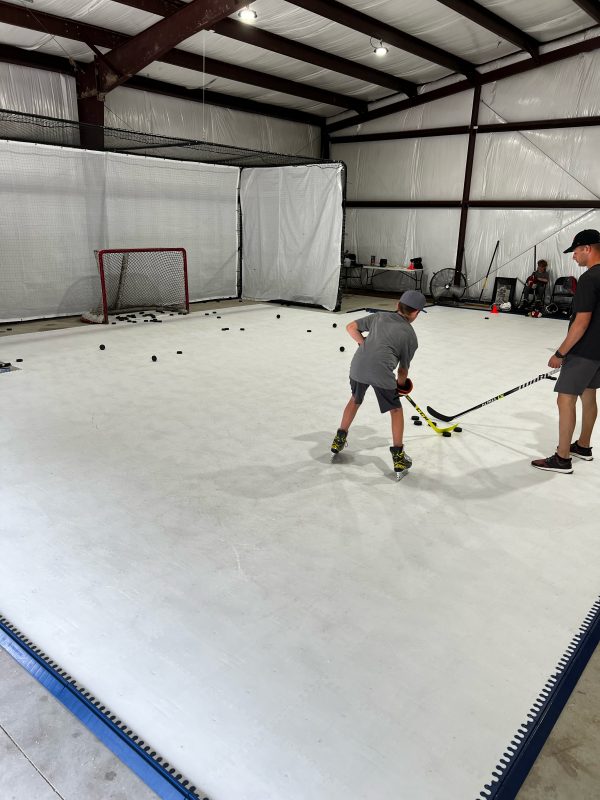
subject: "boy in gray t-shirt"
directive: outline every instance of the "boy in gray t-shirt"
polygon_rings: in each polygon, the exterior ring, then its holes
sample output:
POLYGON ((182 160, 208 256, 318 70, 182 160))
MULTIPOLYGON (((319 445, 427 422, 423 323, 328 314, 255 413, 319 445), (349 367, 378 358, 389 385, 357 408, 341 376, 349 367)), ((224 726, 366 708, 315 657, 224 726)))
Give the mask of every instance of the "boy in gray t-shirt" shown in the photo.
POLYGON ((408 370, 418 344, 412 324, 427 303, 425 297, 420 291, 410 290, 403 293, 398 303, 397 312, 379 312, 349 323, 346 329, 359 346, 350 364, 350 383, 352 395, 344 410, 341 423, 331 446, 332 457, 336 456, 346 445, 348 431, 370 385, 374 390, 382 413, 390 412, 393 444, 390 449, 397 478, 402 477, 413 463, 404 451, 403 441, 404 423, 400 397, 411 392, 412 384, 408 377, 408 370))

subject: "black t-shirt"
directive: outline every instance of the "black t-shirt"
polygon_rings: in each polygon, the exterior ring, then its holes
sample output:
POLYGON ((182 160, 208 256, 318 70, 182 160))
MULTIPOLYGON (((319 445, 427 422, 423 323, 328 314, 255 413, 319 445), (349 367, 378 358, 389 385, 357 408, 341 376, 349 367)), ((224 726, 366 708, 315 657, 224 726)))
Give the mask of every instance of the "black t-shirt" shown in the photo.
POLYGON ((578 312, 593 312, 589 325, 581 339, 573 346, 569 352, 582 357, 600 361, 600 264, 596 264, 585 271, 579 279, 572 307, 572 315, 569 328, 578 312))

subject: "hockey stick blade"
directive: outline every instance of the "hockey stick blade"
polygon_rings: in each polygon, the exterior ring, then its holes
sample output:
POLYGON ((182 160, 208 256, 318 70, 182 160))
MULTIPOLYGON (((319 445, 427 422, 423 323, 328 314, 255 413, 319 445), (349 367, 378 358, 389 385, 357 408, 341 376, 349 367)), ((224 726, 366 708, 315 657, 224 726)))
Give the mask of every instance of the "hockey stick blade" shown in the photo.
POLYGON ((427 406, 427 412, 437 419, 445 422, 449 422, 456 418, 481 408, 496 401, 504 398, 509 395, 529 386, 541 380, 547 379, 556 373, 560 371, 560 367, 547 373, 541 374, 537 377, 518 386, 504 392, 490 399, 452 416, 444 415, 434 410, 431 406, 427 406))
POLYGON ((441 428, 436 425, 419 407, 412 399, 409 395, 405 395, 406 398, 419 414, 425 421, 429 427, 431 427, 436 433, 443 434, 444 432, 453 431, 457 427, 458 423, 457 423, 446 428, 441 428))

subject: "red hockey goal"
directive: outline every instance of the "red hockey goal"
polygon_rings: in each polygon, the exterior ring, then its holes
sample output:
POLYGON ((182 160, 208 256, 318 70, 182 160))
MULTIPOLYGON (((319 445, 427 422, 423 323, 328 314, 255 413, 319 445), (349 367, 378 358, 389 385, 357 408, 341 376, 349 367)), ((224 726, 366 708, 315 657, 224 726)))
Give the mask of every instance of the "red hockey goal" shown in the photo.
POLYGON ((96 252, 101 286, 101 302, 96 309, 82 315, 82 320, 89 322, 107 323, 109 314, 151 309, 188 312, 189 302, 186 250, 182 248, 128 248, 126 249, 105 249, 96 252))

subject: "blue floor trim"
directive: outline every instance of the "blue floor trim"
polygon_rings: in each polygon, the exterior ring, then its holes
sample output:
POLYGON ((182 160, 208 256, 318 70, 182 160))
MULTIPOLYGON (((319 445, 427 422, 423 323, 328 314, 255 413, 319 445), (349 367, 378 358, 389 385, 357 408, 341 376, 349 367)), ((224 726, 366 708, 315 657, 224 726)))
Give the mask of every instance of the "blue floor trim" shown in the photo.
POLYGON ((163 800, 209 800, 198 792, 195 787, 120 720, 28 640, 5 618, 0 615, 0 646, 10 655, 85 725, 90 731, 163 800))
MULTIPOLYGON (((5 618, 0 615, 0 646, 67 708, 124 763, 131 769, 163 800, 208 800, 138 736, 21 633, 5 618)), ((593 606, 528 714, 528 720, 520 726, 493 773, 493 780, 482 789, 476 800, 514 800, 537 757, 591 657, 600 642, 600 597, 593 606)))
POLYGON ((514 800, 590 659, 600 642, 600 597, 593 606, 545 686, 529 713, 527 721, 521 725, 493 773, 494 780, 485 786, 476 800, 514 800))

